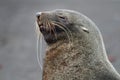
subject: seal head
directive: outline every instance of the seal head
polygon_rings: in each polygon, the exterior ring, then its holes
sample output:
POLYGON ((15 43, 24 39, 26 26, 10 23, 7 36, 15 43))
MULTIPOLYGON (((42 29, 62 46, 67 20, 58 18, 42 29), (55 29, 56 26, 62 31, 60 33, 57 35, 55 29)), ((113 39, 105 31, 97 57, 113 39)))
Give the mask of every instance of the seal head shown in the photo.
MULTIPOLYGON (((52 44, 58 41, 59 40, 68 40, 68 35, 72 32, 72 34, 77 32, 78 30, 76 26, 76 28, 74 27, 73 29, 72 25, 75 25, 74 17, 74 15, 72 19, 72 16, 68 16, 71 15, 67 10, 64 14, 64 11, 56 10, 57 11, 46 12, 48 11, 44 12, 38 12, 36 16, 37 16, 37 23, 39 27, 40 31, 43 35, 45 40, 47 43, 48 44, 52 44), (70 33, 68 33, 69 31, 70 33)), ((90 32, 88 31, 87 28, 84 27, 83 30, 84 31, 88 33, 90 32)), ((81 25, 82 27, 82 24, 78 24, 81 25)))

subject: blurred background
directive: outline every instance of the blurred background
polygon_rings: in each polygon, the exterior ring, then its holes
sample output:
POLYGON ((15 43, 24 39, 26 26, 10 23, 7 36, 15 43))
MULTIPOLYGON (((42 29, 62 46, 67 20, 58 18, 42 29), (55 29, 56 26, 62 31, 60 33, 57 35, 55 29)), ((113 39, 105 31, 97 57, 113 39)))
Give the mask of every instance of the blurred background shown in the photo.
POLYGON ((94 21, 101 31, 102 33, 106 48, 109 58, 112 63, 119 73, 120 73, 120 0, 0 0, 0 80, 40 80, 41 78, 41 71, 39 66, 37 62, 36 51, 36 43, 35 24, 36 15, 35 17, 36 12, 41 11, 57 9, 62 8, 75 10, 80 12, 84 14, 94 21))

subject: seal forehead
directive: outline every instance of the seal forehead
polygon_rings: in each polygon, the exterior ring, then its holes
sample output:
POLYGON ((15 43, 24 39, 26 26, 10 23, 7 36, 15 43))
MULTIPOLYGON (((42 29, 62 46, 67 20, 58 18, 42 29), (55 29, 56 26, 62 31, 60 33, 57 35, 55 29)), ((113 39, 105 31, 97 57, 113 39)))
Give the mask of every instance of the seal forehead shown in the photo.
POLYGON ((74 22, 74 19, 72 18, 75 18, 75 12, 71 10, 61 9, 55 9, 57 10, 47 11, 38 12, 37 11, 36 16, 42 15, 40 14, 45 13, 49 14, 49 17, 54 17, 55 19, 55 15, 59 16, 63 16, 67 18, 68 18, 69 22, 74 22))
POLYGON ((61 9, 57 9, 55 10, 54 10, 50 13, 53 14, 54 14, 66 17, 67 18, 68 18, 69 23, 74 23, 76 21, 76 17, 77 13, 71 10, 61 9))

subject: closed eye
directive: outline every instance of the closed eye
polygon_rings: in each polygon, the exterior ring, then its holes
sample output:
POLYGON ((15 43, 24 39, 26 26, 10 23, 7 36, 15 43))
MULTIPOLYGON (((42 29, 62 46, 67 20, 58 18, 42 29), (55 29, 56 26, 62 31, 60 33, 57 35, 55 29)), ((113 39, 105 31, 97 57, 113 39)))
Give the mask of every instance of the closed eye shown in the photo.
POLYGON ((62 19, 67 19, 63 16, 57 16, 62 19))
POLYGON ((58 19, 58 22, 60 22, 64 24, 65 25, 69 24, 69 22, 67 16, 61 15, 57 15, 58 19))
POLYGON ((64 16, 58 15, 58 18, 60 22, 62 22, 66 23, 67 22, 67 18, 64 16))

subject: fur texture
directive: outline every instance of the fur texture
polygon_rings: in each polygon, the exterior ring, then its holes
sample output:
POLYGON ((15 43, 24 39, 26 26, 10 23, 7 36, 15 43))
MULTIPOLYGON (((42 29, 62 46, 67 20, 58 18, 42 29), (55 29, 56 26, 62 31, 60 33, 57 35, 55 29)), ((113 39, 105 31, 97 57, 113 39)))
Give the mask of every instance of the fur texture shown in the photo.
POLYGON ((51 15, 62 13, 63 16, 66 16, 69 22, 69 24, 73 24, 68 26, 67 26, 71 32, 72 33, 72 37, 69 38, 73 41, 69 42, 68 40, 62 40, 62 39, 57 41, 53 44, 48 45, 48 48, 46 52, 46 56, 44 60, 43 76, 43 80, 120 80, 120 77, 116 70, 114 69, 112 65, 109 61, 107 57, 103 41, 101 34, 98 28, 97 27, 90 19, 83 15, 77 12, 69 10, 65 10, 62 9, 58 10, 57 10, 45 12, 43 13, 48 13, 51 15))

